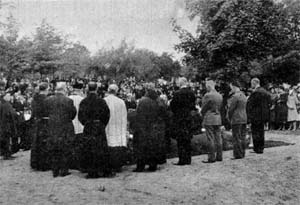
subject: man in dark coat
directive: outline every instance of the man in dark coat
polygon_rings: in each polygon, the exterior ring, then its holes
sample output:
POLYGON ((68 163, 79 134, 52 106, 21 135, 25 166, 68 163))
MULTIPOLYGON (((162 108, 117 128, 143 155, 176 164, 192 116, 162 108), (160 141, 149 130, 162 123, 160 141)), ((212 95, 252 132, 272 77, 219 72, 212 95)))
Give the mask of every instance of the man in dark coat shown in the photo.
POLYGON ((133 141, 133 149, 137 162, 137 168, 133 171, 140 172, 144 171, 145 165, 149 165, 148 171, 156 171, 158 164, 162 164, 166 162, 165 124, 167 117, 166 107, 164 106, 162 101, 159 101, 158 95, 156 93, 152 88, 147 88, 145 96, 141 98, 137 108, 136 118, 136 122, 134 130, 133 141))
POLYGON ((63 82, 58 82, 56 86, 56 91, 55 95, 48 97, 45 102, 45 116, 49 116, 48 124, 49 130, 49 138, 51 161, 51 165, 54 177, 61 176, 65 176, 69 174, 69 158, 71 155, 71 146, 73 142, 74 138, 74 127, 72 121, 76 115, 76 109, 71 99, 65 96, 66 90, 66 84, 63 82))
POLYGON ((82 143, 80 165, 81 168, 88 173, 87 178, 97 178, 101 176, 106 177, 112 176, 112 174, 109 160, 110 158, 109 154, 109 150, 107 142, 105 128, 109 121, 110 115, 110 111, 105 101, 97 95, 97 84, 94 82, 90 82, 88 85, 88 96, 81 101, 79 108, 78 118, 82 125, 84 125, 83 138, 82 143))
POLYGON ((50 169, 49 152, 47 145, 49 131, 48 130, 48 123, 49 117, 46 112, 45 101, 47 97, 48 93, 48 83, 41 83, 39 86, 39 93, 34 96, 32 103, 32 115, 31 117, 34 123, 34 131, 32 143, 31 153, 30 164, 33 169, 41 171, 45 171, 50 169))
POLYGON ((180 90, 176 91, 174 94, 173 99, 170 104, 171 109, 173 113, 173 118, 174 134, 177 141, 179 162, 175 165, 187 165, 191 164, 191 152, 192 126, 191 128, 192 120, 191 111, 196 109, 195 104, 196 98, 193 92, 187 86, 187 82, 186 78, 182 77, 179 81, 180 90))
POLYGON ((5 159, 10 159, 13 151, 10 142, 12 137, 16 135, 17 129, 16 125, 15 116, 16 115, 15 111, 9 102, 5 101, 3 98, 5 94, 5 83, 1 81, 0 84, 0 155, 2 155, 4 160, 5 159))
POLYGON ((253 141, 253 148, 254 152, 258 154, 262 154, 264 149, 264 124, 269 120, 271 103, 271 97, 270 95, 264 88, 260 87, 260 82, 258 78, 253 78, 251 81, 251 87, 254 91, 253 92, 248 99, 247 104, 247 114, 248 120, 251 124, 251 128, 253 141))
POLYGON ((221 115, 221 108, 223 100, 223 99, 222 95, 215 90, 215 81, 211 79, 206 79, 206 87, 208 91, 204 96, 202 102, 202 106, 201 113, 203 117, 203 124, 205 128, 209 146, 208 161, 204 161, 204 163, 213 163, 216 161, 222 161, 222 144, 221 129, 220 129, 222 124, 221 115))

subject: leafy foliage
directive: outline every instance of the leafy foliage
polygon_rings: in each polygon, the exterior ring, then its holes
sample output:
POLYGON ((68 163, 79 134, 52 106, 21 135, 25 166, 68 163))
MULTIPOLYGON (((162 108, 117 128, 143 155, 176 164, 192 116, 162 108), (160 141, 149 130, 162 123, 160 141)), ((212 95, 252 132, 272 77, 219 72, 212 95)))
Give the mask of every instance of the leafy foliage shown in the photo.
POLYGON ((174 76, 178 75, 181 67, 179 62, 173 60, 169 54, 165 53, 158 55, 155 53, 146 49, 139 49, 135 48, 133 44, 128 44, 124 39, 117 48, 105 49, 99 50, 95 56, 93 56, 91 65, 89 71, 99 75, 106 76, 117 80, 121 80, 127 77, 134 76, 138 79, 149 80, 153 80, 162 77, 169 79, 174 76))
MULTIPOLYGON (((209 75, 214 75, 222 80, 226 81, 233 77, 242 79, 246 83, 252 76, 264 76, 270 73, 270 69, 275 72, 277 68, 277 64, 272 63, 273 60, 288 53, 293 50, 299 54, 299 39, 300 33, 299 20, 300 2, 291 0, 278 3, 271 0, 192 0, 186 2, 186 7, 191 19, 199 18, 197 35, 193 36, 189 33, 174 23, 174 29, 179 35, 181 42, 175 48, 185 53, 184 61, 186 65, 193 66, 198 69, 198 75, 203 78, 209 75)), ((282 80, 295 81, 289 75, 281 76, 282 80)), ((277 79, 269 75, 268 80, 273 81, 277 79)), ((289 57, 284 59, 288 61, 289 57)), ((300 65, 300 62, 294 62, 300 65)))

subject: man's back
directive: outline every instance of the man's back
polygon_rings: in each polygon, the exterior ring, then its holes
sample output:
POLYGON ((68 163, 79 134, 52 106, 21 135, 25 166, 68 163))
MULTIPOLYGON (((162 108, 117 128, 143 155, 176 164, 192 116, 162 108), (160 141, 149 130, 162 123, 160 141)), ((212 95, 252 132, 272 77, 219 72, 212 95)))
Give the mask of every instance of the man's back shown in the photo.
POLYGON ((220 111, 223 99, 222 95, 215 91, 212 91, 208 93, 203 97, 202 106, 201 112, 204 118, 203 119, 203 124, 206 125, 220 125, 222 124, 221 120, 221 116, 220 111))
POLYGON ((180 113, 188 113, 192 110, 195 109, 195 101, 196 99, 194 94, 190 89, 186 88, 183 88, 173 94, 175 95, 174 96, 170 104, 171 109, 175 116, 180 115, 180 113))
POLYGON ((108 142, 109 147, 110 146, 125 146, 127 145, 126 138, 127 118, 127 112, 125 102, 121 99, 113 95, 110 95, 104 98, 109 108, 110 112, 110 117, 108 125, 106 126, 106 130, 108 142))
POLYGON ((261 87, 258 87, 250 96, 248 99, 247 104, 247 115, 250 122, 265 122, 269 120, 270 111, 271 101, 271 97, 266 90, 261 87))

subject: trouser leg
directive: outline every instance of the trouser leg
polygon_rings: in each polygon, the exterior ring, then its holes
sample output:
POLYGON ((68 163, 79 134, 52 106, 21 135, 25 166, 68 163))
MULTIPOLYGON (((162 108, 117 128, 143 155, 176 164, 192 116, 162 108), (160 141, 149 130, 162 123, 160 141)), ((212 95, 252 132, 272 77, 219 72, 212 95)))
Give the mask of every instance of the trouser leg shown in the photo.
POLYGON ((188 139, 183 139, 177 140, 178 150, 179 163, 184 164, 191 164, 191 139, 189 137, 185 136, 188 139))
POLYGON ((213 127, 214 131, 214 136, 216 148, 216 160, 218 161, 222 161, 222 155, 223 147, 221 133, 220 126, 215 126, 213 127))
POLYGON ((255 152, 263 152, 264 146, 264 124, 262 123, 252 123, 251 127, 252 131, 253 143, 254 147, 253 148, 255 152))
POLYGON ((233 152, 234 158, 242 158, 245 156, 246 140, 246 125, 244 124, 235 124, 237 125, 232 125, 233 143, 233 152))
POLYGON ((215 161, 216 159, 216 147, 214 137, 214 130, 213 126, 209 125, 205 125, 207 139, 208 141, 208 161, 215 161))

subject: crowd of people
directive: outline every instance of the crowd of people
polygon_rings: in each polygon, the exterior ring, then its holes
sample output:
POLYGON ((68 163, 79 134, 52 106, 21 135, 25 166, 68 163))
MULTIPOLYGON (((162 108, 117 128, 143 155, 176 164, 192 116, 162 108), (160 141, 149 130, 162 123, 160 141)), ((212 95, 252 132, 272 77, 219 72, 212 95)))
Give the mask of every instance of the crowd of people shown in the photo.
POLYGON ((87 178, 108 177, 114 176, 114 172, 120 172, 123 166, 129 160, 125 157, 129 146, 132 146, 134 161, 136 165, 135 172, 143 172, 148 165, 148 171, 156 171, 159 164, 166 163, 166 158, 171 138, 176 139, 179 160, 176 165, 191 165, 191 141, 194 134, 205 128, 208 144, 208 159, 203 163, 212 163, 223 160, 222 148, 221 126, 227 123, 232 131, 234 159, 240 159, 245 157, 246 141, 246 126, 250 123, 253 142, 253 149, 255 153, 262 154, 264 150, 264 134, 266 126, 270 129, 290 129, 295 130, 299 128, 300 115, 299 110, 300 100, 300 86, 270 86, 266 89, 260 86, 260 80, 256 78, 251 79, 251 93, 245 92, 238 80, 227 82, 230 89, 228 96, 220 92, 215 79, 207 78, 203 84, 188 82, 186 78, 182 77, 171 83, 162 79, 155 83, 138 82, 133 78, 128 78, 118 83, 112 81, 108 83, 95 79, 72 79, 66 82, 45 80, 32 82, 25 80, 9 82, 3 78, 0 82, 0 153, 4 159, 9 159, 20 149, 27 150, 31 149, 30 167, 38 171, 52 170, 54 177, 68 175, 71 168, 75 168, 87 174, 87 178))

